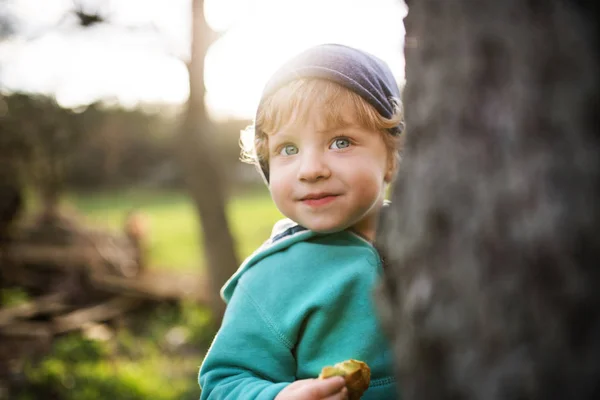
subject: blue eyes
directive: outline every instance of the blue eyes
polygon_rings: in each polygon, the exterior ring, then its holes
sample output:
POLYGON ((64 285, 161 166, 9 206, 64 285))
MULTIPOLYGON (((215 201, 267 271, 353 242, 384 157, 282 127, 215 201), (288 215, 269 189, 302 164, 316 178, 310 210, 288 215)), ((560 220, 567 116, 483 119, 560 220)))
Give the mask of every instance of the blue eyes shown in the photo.
MULTIPOLYGON (((351 143, 350 139, 344 138, 337 138, 330 144, 329 149, 340 150, 350 147, 351 143)), ((280 155, 289 156, 298 154, 299 150, 297 146, 292 144, 288 144, 283 146, 279 152, 280 155)))
POLYGON ((286 145, 281 149, 280 154, 283 155, 294 155, 298 153, 298 148, 294 145, 286 145))
POLYGON ((330 148, 337 149, 342 149, 346 148, 350 146, 350 142, 348 139, 344 138, 337 138, 339 139, 335 139, 330 146, 330 148))

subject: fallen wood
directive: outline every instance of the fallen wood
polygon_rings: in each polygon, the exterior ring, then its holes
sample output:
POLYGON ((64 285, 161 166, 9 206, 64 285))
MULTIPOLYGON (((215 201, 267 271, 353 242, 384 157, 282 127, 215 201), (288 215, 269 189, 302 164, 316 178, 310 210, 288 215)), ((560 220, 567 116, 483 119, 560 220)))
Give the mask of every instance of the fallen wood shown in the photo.
POLYGON ((119 296, 113 298, 106 302, 69 313, 53 319, 54 333, 62 333, 80 329, 85 325, 91 322, 102 322, 116 317, 138 306, 142 300, 126 296, 119 296))
POLYGON ((40 322, 22 321, 18 321, 5 326, 0 327, 0 336, 11 337, 27 337, 45 339, 51 338, 54 330, 50 322, 40 322))
POLYGON ((86 268, 91 264, 108 261, 111 261, 111 248, 107 246, 81 245, 70 247, 63 247, 51 245, 12 244, 7 247, 6 251, 11 262, 17 264, 63 270, 70 270, 74 268, 86 268))
POLYGON ((14 266, 21 266, 32 269, 57 272, 62 271, 89 270, 135 278, 141 268, 139 263, 144 256, 140 253, 143 249, 138 237, 133 238, 123 234, 87 229, 67 224, 67 226, 34 226, 22 227, 19 232, 4 249, 6 261, 14 266))
POLYGON ((96 288, 105 291, 155 300, 177 300, 186 299, 205 304, 209 303, 208 290, 208 284, 202 277, 195 274, 180 274, 153 272, 147 272, 134 279, 130 279, 112 275, 100 274, 92 274, 91 279, 92 285, 96 288))
POLYGON ((44 245, 11 244, 6 250, 11 262, 18 265, 26 265, 63 270, 71 270, 74 268, 85 268, 91 263, 97 262, 100 257, 96 249, 92 245, 75 247, 64 247, 44 245))
POLYGON ((7 286, 17 286, 29 289, 38 289, 43 291, 48 289, 49 284, 51 283, 53 279, 59 279, 63 276, 50 273, 36 269, 24 268, 20 266, 13 266, 9 271, 3 271, 3 277, 7 286))
POLYGON ((30 318, 40 314, 55 313, 63 311, 70 307, 65 303, 66 297, 66 293, 55 293, 39 297, 32 301, 26 303, 11 307, 0 309, 0 327, 6 326, 12 323, 16 320, 21 319, 30 318))

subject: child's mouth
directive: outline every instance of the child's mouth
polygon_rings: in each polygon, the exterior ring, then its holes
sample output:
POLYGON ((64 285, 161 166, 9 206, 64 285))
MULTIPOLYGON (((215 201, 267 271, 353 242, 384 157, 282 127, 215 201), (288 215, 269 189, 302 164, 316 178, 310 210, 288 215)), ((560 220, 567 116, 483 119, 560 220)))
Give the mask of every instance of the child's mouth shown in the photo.
POLYGON ((323 206, 332 202, 338 197, 338 195, 326 194, 327 195, 312 196, 308 196, 304 198, 301 200, 303 204, 313 207, 323 206))

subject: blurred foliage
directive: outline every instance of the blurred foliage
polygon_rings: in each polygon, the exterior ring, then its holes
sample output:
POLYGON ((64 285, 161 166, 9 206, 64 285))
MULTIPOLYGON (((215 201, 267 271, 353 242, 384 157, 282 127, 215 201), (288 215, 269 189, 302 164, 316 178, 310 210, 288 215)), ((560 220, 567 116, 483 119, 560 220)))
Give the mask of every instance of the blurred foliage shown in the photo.
POLYGON ((13 287, 9 288, 8 287, 0 289, 0 305, 3 307, 8 307, 20 305, 25 303, 31 299, 27 292, 23 289, 17 287, 13 287))
POLYGON ((0 120, 0 178, 3 183, 8 182, 15 191, 22 194, 25 188, 30 188, 36 193, 42 207, 42 215, 46 218, 53 218, 58 215, 60 198, 65 189, 65 178, 73 156, 78 150, 79 146, 91 132, 87 127, 97 122, 93 117, 89 119, 89 114, 83 115, 72 110, 60 107, 52 97, 20 93, 0 97, 0 106, 3 116, 0 120))
MULTIPOLYGON (((114 189, 135 186, 159 188, 183 188, 183 182, 173 147, 173 140, 181 121, 177 109, 171 106, 125 109, 103 103, 96 103, 74 110, 61 108, 52 97, 23 93, 11 93, 0 97, 0 164, 1 169, 14 171, 23 183, 35 188, 62 192, 65 187, 80 190, 114 189)), ((241 183, 262 184, 259 175, 239 162, 239 132, 250 122, 233 120, 215 125, 220 162, 229 187, 239 187, 241 183)))
POLYGON ((24 371, 26 384, 15 397, 19 400, 50 398, 65 400, 91 400, 101 399, 146 400, 198 399, 200 391, 197 381, 197 373, 203 357, 216 331, 210 313, 207 309, 191 303, 166 304, 138 313, 107 342, 89 339, 80 334, 73 334, 62 337, 55 342, 51 352, 41 360, 30 360, 24 371))
POLYGON ((88 139, 74 156, 73 162, 68 172, 67 181, 69 187, 80 189, 118 187, 124 187, 134 184, 142 184, 154 186, 172 186, 181 182, 172 156, 171 143, 172 134, 176 127, 176 119, 163 117, 159 114, 147 114, 140 110, 127 110, 116 108, 106 108, 95 106, 86 109, 81 115, 88 115, 91 120, 97 121, 87 128, 94 133, 88 134, 88 139))
POLYGON ((16 93, 0 99, 4 116, 0 120, 0 162, 2 169, 18 175, 18 180, 27 182, 38 189, 43 198, 52 198, 63 189, 66 164, 86 132, 81 123, 81 119, 72 111, 59 107, 53 99, 45 96, 16 93))

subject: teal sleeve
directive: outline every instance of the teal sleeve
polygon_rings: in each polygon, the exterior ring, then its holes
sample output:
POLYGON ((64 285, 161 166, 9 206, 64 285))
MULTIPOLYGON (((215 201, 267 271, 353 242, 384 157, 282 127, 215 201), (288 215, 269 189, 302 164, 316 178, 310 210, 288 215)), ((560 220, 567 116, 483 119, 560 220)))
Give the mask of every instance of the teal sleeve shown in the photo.
POLYGON ((291 345, 276 329, 272 322, 252 296, 240 284, 229 302, 221 327, 210 348, 200 370, 199 381, 202 390, 201 400, 251 399, 262 400, 273 400, 282 389, 295 380, 296 363, 291 350, 291 345))

